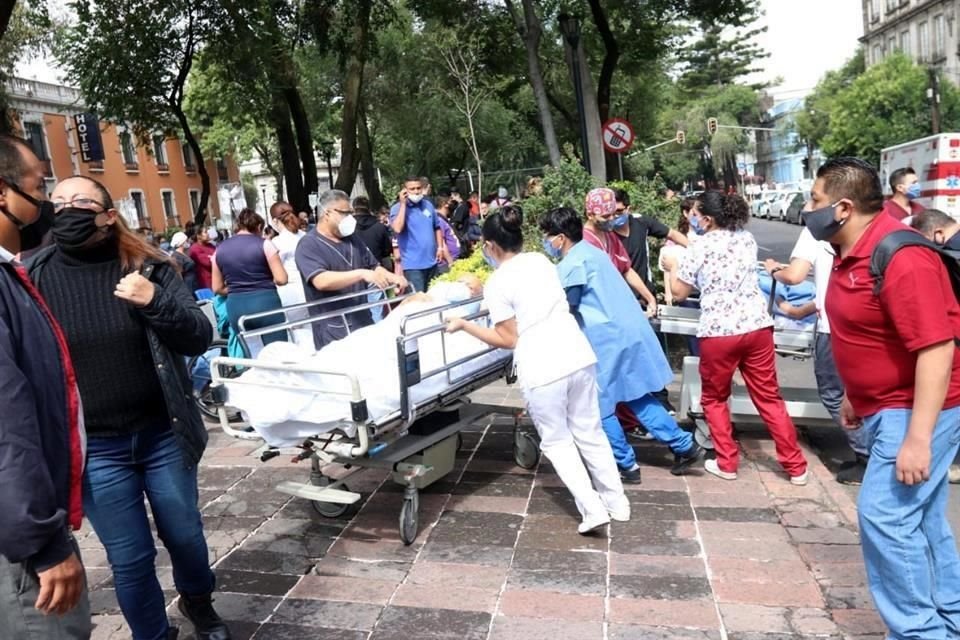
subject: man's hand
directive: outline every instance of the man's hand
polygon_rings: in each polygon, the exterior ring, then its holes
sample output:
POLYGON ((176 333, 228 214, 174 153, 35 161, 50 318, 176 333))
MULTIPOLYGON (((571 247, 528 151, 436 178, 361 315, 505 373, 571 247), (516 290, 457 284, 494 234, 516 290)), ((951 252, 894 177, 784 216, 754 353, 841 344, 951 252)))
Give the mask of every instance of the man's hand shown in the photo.
POLYGON ((769 258, 764 261, 764 267, 767 272, 772 275, 773 270, 779 268, 783 267, 783 265, 777 261, 771 258, 769 258))
POLYGON ((393 283, 398 289, 397 293, 402 294, 408 288, 409 284, 407 280, 404 276, 400 275, 392 274, 388 274, 393 283))
POLYGON ((118 283, 114 292, 115 296, 137 307, 143 307, 147 305, 152 301, 155 291, 153 283, 139 273, 134 272, 124 276, 118 283))
POLYGON ((399 191, 398 195, 398 199, 402 206, 406 203, 406 202, 408 194, 407 190, 404 188, 399 191))
MULTIPOLYGON (((445 248, 441 246, 437 250, 435 258, 438 263, 446 261, 447 254, 446 253, 445 248)), ((447 264, 451 264, 448 261, 447 264)))
POLYGON ((462 318, 456 317, 458 318, 449 318, 447 321, 446 332, 451 334, 462 330, 466 325, 467 321, 462 318))
POLYGON ((364 270, 363 276, 363 280, 368 283, 374 285, 382 290, 387 289, 390 285, 389 281, 386 275, 378 270, 364 270))
POLYGON ((929 479, 930 475, 931 451, 930 441, 919 438, 913 437, 908 434, 902 444, 896 460, 896 473, 898 481, 909 486, 920 484, 929 479))
POLYGON ((845 394, 842 402, 840 410, 841 423, 844 428, 848 430, 855 430, 862 427, 862 419, 856 415, 856 414, 851 404, 845 394))
POLYGON ((40 588, 35 608, 45 614, 64 615, 77 605, 82 594, 85 578, 84 569, 76 554, 72 553, 66 560, 38 574, 40 588))
POLYGON ((655 300, 647 305, 645 312, 647 318, 652 318, 656 317, 658 309, 658 305, 655 300))

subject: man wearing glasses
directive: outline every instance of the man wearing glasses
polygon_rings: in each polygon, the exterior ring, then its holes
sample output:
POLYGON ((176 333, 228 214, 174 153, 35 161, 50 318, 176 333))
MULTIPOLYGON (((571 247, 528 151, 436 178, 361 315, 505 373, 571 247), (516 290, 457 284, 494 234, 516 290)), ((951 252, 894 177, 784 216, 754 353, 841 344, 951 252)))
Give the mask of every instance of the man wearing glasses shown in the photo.
MULTIPOLYGON (((347 193, 339 190, 328 190, 321 195, 318 204, 319 214, 315 231, 304 237, 296 248, 295 261, 305 284, 304 291, 308 302, 320 301, 353 293, 360 294, 373 287, 384 289, 394 285, 404 288, 408 285, 405 279, 384 269, 359 237, 354 234, 356 223, 347 193)), ((315 344, 317 350, 333 341, 341 339, 357 329, 373 323, 369 309, 327 318, 312 324, 315 344)), ((321 315, 358 305, 366 301, 366 296, 356 295, 343 300, 335 300, 309 308, 311 315, 321 315)))

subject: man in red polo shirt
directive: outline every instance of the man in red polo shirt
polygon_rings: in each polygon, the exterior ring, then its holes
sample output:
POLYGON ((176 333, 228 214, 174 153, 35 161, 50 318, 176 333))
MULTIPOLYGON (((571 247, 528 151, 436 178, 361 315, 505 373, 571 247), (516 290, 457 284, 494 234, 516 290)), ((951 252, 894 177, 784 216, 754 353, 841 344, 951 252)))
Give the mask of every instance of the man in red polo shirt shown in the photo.
POLYGON ((890 176, 889 181, 893 196, 884 202, 883 211, 897 220, 901 220, 925 210, 924 208, 914 201, 921 196, 922 190, 917 176, 913 168, 905 167, 893 171, 890 176))
POLYGON ((960 311, 945 267, 937 254, 920 246, 900 249, 889 263, 879 294, 874 293, 875 280, 869 273, 871 252, 884 236, 904 226, 884 212, 880 179, 871 165, 855 158, 838 158, 820 167, 811 194, 813 211, 804 214, 804 222, 815 239, 832 242, 837 252, 826 299, 836 365, 847 391, 841 412, 847 428, 865 428, 871 454, 858 501, 862 546, 872 597, 893 639, 940 640, 960 637, 960 557, 946 516, 947 470, 960 444, 960 359, 954 345, 960 334, 960 311))

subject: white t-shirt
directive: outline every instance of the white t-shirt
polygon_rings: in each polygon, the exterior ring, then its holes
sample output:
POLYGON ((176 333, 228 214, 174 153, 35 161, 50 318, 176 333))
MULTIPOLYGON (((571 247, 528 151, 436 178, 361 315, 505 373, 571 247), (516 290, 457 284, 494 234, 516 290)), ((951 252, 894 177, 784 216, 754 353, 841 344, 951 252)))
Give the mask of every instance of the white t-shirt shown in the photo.
MULTIPOLYGON (((277 250, 288 276, 288 284, 278 288, 278 293, 284 306, 299 304, 306 302, 301 275, 296 265, 295 258, 296 249, 301 239, 307 235, 302 230, 294 234, 284 227, 272 241, 277 250)), ((299 319, 300 315, 289 318, 291 319, 299 319)), ((306 318, 306 310, 301 316, 306 318)))
POLYGON ((791 259, 801 259, 813 265, 816 291, 816 305, 818 313, 817 332, 829 335, 830 329, 825 309, 825 299, 835 254, 834 250, 829 243, 816 240, 806 227, 801 233, 791 253, 791 259))
POLYGON ((503 263, 490 277, 484 287, 484 297, 493 325, 515 318, 517 323, 518 339, 514 354, 521 382, 526 389, 547 385, 597 362, 596 357, 589 343, 569 311, 569 305, 555 266, 544 255, 537 253, 522 253, 503 263))

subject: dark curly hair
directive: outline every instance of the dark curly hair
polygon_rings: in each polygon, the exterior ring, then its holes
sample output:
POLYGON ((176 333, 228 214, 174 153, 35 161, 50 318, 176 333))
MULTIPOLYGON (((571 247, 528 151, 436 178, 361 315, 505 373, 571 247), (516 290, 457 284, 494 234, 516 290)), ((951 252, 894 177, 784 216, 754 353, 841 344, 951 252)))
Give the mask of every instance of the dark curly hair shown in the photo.
POLYGON ((718 228, 729 230, 739 230, 745 227, 750 217, 750 210, 748 205, 742 197, 736 194, 726 194, 712 189, 697 196, 697 201, 699 205, 699 211, 701 215, 710 217, 718 228))

